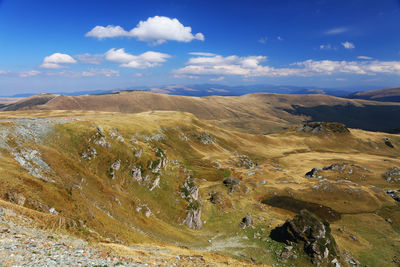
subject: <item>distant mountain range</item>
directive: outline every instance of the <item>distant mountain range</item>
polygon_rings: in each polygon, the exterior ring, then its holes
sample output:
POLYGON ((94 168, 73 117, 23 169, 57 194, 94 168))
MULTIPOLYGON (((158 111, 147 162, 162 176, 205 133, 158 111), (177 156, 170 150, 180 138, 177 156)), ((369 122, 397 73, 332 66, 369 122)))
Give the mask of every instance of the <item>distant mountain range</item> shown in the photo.
MULTIPOLYGON (((190 85, 168 85, 157 87, 149 87, 143 86, 105 90, 80 91, 72 92, 56 92, 55 94, 70 96, 105 94, 114 93, 124 91, 148 91, 173 95, 192 96, 199 96, 197 97, 214 95, 223 96, 239 96, 254 93, 267 93, 290 94, 323 94, 342 97, 356 92, 356 90, 348 89, 332 89, 313 87, 288 86, 265 84, 251 85, 231 86, 219 84, 192 84, 190 85)), ((17 94, 11 97, 28 97, 34 95, 33 93, 27 93, 25 94, 17 94)))
POLYGON ((377 101, 392 102, 400 102, 400 86, 395 88, 381 89, 377 90, 373 90, 362 92, 357 92, 346 96, 347 98, 356 99, 361 99, 377 101))

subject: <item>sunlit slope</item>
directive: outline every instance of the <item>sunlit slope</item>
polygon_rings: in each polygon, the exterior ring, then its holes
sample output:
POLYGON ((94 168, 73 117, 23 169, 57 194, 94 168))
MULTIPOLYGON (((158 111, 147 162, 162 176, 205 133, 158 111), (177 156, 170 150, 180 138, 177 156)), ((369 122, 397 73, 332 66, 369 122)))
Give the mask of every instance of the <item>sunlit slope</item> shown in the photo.
POLYGON ((400 126, 396 116, 400 111, 400 103, 388 103, 360 100, 339 98, 325 95, 302 95, 258 94, 251 94, 238 97, 224 97, 220 96, 202 97, 191 97, 161 94, 138 91, 101 95, 66 96, 56 95, 42 95, 34 96, 6 106, 2 110, 23 110, 27 109, 34 110, 87 110, 132 113, 156 110, 171 111, 182 111, 194 114, 197 118, 228 129, 252 133, 264 133, 271 132, 294 125, 306 120, 327 121, 336 121, 344 123, 350 127, 371 130, 398 132, 400 126))
MULTIPOLYGON (((0 195, 6 200, 61 219, 63 227, 76 234, 92 240, 128 244, 138 243, 183 246, 193 249, 216 252, 249 261, 270 264, 281 262, 285 245, 272 240, 269 236, 271 230, 299 212, 299 204, 329 221, 335 238, 342 252, 346 251, 361 263, 374 266, 390 265, 399 248, 400 230, 400 211, 398 205, 385 191, 400 189, 400 180, 388 180, 385 173, 400 165, 400 136, 352 129, 349 133, 317 132, 313 133, 294 128, 268 135, 255 135, 231 131, 208 124, 188 113, 160 111, 133 114, 53 111, 25 112, 1 112, 0 133, 1 160, 0 195), (313 168, 329 167, 334 164, 338 166, 319 171, 314 177, 308 178, 304 175, 313 168), (241 229, 240 224, 249 213, 253 219, 252 227, 241 229), (222 181, 228 177, 233 177, 230 183, 222 181), (24 117, 42 117, 35 119, 24 119, 24 117), (385 140, 389 140, 393 147, 388 146, 385 140), (356 236, 357 242, 349 237, 356 236)), ((299 251, 297 260, 288 259, 287 263, 310 265, 309 259, 299 251)))

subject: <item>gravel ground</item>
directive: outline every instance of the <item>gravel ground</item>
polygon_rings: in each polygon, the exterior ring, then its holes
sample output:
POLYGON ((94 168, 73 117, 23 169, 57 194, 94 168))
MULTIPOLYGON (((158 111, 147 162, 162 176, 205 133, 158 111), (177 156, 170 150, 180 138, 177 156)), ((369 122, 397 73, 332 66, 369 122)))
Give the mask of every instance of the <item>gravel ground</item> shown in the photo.
POLYGON ((86 241, 59 234, 51 233, 47 231, 27 226, 32 223, 32 221, 16 214, 13 211, 0 207, 0 266, 150 266, 145 263, 138 263, 131 259, 122 256, 109 254, 105 251, 92 247, 86 241), (18 220, 17 224, 13 221, 18 220))

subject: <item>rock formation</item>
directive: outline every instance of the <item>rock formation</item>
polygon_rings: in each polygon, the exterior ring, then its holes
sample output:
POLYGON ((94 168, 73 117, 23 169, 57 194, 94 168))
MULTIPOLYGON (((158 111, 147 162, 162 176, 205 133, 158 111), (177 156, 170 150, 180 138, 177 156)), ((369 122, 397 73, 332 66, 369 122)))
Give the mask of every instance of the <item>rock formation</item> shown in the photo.
POLYGON ((306 210, 303 210, 291 220, 287 220, 283 225, 272 230, 270 235, 273 240, 295 246, 304 250, 304 251, 311 259, 314 265, 319 266, 340 266, 340 260, 339 251, 335 241, 331 234, 331 230, 328 222, 317 217, 313 214, 306 210))

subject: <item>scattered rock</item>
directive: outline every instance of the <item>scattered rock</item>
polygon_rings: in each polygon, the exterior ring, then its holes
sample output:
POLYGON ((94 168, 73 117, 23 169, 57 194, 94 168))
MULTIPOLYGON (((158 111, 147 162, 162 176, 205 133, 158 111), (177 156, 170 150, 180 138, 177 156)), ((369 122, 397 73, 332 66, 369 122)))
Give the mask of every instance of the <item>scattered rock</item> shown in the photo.
POLYGON ((119 160, 114 161, 111 166, 111 168, 115 170, 115 171, 119 171, 120 169, 121 164, 121 160, 117 159, 119 160))
POLYGON ((53 207, 49 209, 49 213, 54 215, 58 215, 58 213, 53 207))
POLYGON ((228 177, 223 180, 223 184, 227 187, 228 187, 230 193, 234 192, 235 189, 239 186, 240 182, 240 180, 236 178, 232 177, 228 177))
POLYGON ((400 169, 396 167, 393 167, 392 169, 383 174, 383 176, 386 180, 386 181, 390 183, 395 182, 396 182, 400 181, 400 169))
POLYGON ((25 196, 21 194, 11 190, 7 191, 7 192, 4 198, 10 202, 17 204, 21 206, 24 206, 26 200, 25 196))
POLYGON ((385 192, 395 200, 395 201, 400 202, 400 190, 388 190, 385 192))
POLYGON ((151 191, 155 189, 157 187, 159 187, 160 181, 160 176, 157 176, 153 182, 153 183, 149 190, 151 191))
POLYGON ((239 167, 248 169, 252 169, 255 168, 256 164, 246 155, 237 155, 236 157, 237 159, 236 166, 239 167))
POLYGON ((313 168, 313 169, 305 174, 305 177, 310 178, 317 178, 319 179, 323 177, 318 175, 318 171, 320 171, 323 169, 319 168, 313 168))
POLYGON ((101 146, 105 148, 111 148, 111 144, 107 141, 105 136, 101 136, 97 138, 94 142, 95 145, 101 146))
POLYGON ((199 138, 200 142, 206 145, 210 144, 214 144, 215 141, 210 134, 206 131, 205 131, 199 135, 199 138))
POLYGON ((251 217, 251 214, 250 213, 248 214, 244 217, 239 225, 241 229, 245 229, 247 227, 251 226, 253 223, 253 221, 251 217))
POLYGON ((305 124, 297 129, 298 132, 303 132, 315 134, 326 134, 330 135, 331 133, 336 134, 349 134, 350 132, 347 127, 343 124, 335 122, 311 122, 305 124))
POLYGON ((143 180, 142 176, 142 172, 140 167, 133 167, 131 171, 131 174, 134 179, 139 182, 141 182, 143 180))
POLYGON ((96 149, 89 146, 86 151, 81 154, 81 157, 84 159, 91 160, 91 159, 96 157, 97 156, 97 152, 96 149))
POLYGON ((352 234, 350 234, 349 237, 354 241, 358 241, 357 237, 352 234))
POLYGON ((139 149, 134 152, 136 154, 134 154, 136 158, 140 158, 142 154, 143 150, 144 149, 139 149))
POLYGON ((222 198, 222 194, 219 192, 213 191, 209 193, 210 198, 208 200, 212 203, 216 205, 221 205, 223 202, 222 198))
POLYGON ((382 140, 384 141, 385 145, 391 148, 394 148, 394 146, 391 141, 388 137, 383 137, 382 140))

